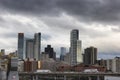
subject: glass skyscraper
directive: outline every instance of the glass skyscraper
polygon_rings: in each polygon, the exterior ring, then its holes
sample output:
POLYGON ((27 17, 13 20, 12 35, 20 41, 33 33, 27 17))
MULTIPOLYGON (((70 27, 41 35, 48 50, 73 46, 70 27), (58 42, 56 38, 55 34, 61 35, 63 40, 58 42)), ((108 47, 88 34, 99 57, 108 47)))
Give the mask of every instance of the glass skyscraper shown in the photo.
POLYGON ((35 33, 34 38, 32 39, 27 38, 27 40, 24 36, 24 33, 18 33, 18 55, 19 59, 32 58, 33 60, 33 58, 37 60, 40 60, 41 44, 41 33, 35 33))
POLYGON ((34 58, 34 54, 33 56, 34 52, 34 39, 27 39, 26 42, 26 58, 30 58, 28 59, 33 58, 34 58))
POLYGON ((66 48, 65 47, 61 47, 61 51, 60 58, 61 61, 64 61, 64 57, 66 54, 66 48))
POLYGON ((70 40, 70 62, 71 66, 76 65, 81 62, 82 62, 82 58, 81 47, 81 41, 79 41, 79 30, 75 29, 71 31, 70 40))
POLYGON ((40 60, 41 47, 41 33, 35 33, 34 38, 34 57, 36 60, 40 60))
POLYGON ((19 59, 23 59, 24 58, 23 54, 24 56, 24 33, 18 33, 18 55, 19 59))

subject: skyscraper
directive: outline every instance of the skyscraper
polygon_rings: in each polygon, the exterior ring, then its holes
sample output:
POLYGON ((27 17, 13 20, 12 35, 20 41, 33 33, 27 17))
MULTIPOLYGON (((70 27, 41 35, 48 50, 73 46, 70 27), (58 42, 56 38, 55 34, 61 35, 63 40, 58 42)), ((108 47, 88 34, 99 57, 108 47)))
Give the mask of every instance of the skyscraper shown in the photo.
POLYGON ((88 47, 90 48, 86 48, 84 51, 84 63, 88 65, 91 65, 96 63, 97 61, 97 48, 93 47, 88 47))
POLYGON ((23 54, 24 56, 24 33, 18 33, 18 55, 19 59, 23 59, 24 58, 23 54))
POLYGON ((49 54, 49 58, 54 58, 52 59, 56 60, 56 52, 55 54, 53 47, 52 49, 51 45, 47 45, 47 47, 45 49, 45 54, 49 54))
POLYGON ((66 53, 66 48, 65 47, 61 47, 61 51, 60 58, 61 61, 64 61, 64 57, 66 53))
POLYGON ((71 63, 70 63, 72 66, 77 64, 78 63, 82 62, 82 58, 81 47, 81 41, 79 41, 79 30, 75 29, 71 31, 70 42, 70 58, 71 62, 70 60, 71 63))
POLYGON ((34 39, 27 39, 26 42, 26 58, 34 58, 34 54, 33 56, 34 52, 34 39))
POLYGON ((34 58, 36 58, 36 60, 40 60, 41 47, 41 33, 35 33, 34 38, 34 58))
POLYGON ((77 64, 84 62, 83 61, 82 48, 82 41, 81 40, 77 40, 77 64))

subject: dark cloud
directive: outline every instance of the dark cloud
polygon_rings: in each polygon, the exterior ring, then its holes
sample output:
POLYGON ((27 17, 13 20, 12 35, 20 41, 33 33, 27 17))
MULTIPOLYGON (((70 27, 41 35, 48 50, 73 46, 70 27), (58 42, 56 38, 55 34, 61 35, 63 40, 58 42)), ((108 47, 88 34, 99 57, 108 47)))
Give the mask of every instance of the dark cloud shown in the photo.
POLYGON ((69 14, 73 15, 77 17, 83 17, 83 19, 91 20, 94 21, 92 20, 97 21, 95 20, 99 21, 103 21, 101 22, 108 21, 106 22, 116 21, 120 19, 119 17, 120 15, 119 16, 120 11, 120 7, 119 3, 120 5, 120 0, 113 0, 115 1, 111 0, 59 0, 59 3, 58 4, 62 10, 63 10, 69 14))
MULTIPOLYGON (((46 17, 48 18, 44 18, 40 19, 45 23, 46 23, 46 25, 50 26, 51 29, 57 33, 64 34, 62 35, 70 33, 71 30, 74 29, 79 29, 80 33, 80 35, 86 35, 90 37, 91 38, 101 37, 108 36, 108 34, 104 33, 101 31, 94 30, 91 26, 91 28, 85 28, 84 23, 83 24, 79 24, 79 25, 75 23, 74 19, 72 20, 67 19, 69 20, 65 19, 64 18, 66 17, 62 17, 63 19, 56 18, 50 17, 46 17)), ((93 24, 88 24, 91 25, 93 24)))
POLYGON ((58 10, 56 9, 55 4, 56 0, 0 0, 0 5, 4 8, 8 10, 11 10, 15 12, 27 13, 40 14, 40 15, 44 14, 48 14, 51 15, 49 14, 53 15, 57 14, 58 10))
POLYGON ((120 0, 0 0, 0 4, 2 8, 3 7, 8 10, 13 10, 14 12, 18 12, 29 13, 41 15, 43 14, 44 15, 59 15, 60 12, 64 12, 68 14, 84 20, 95 21, 107 22, 111 22, 116 23, 116 21, 120 20, 120 14, 119 16, 120 10, 120 0))

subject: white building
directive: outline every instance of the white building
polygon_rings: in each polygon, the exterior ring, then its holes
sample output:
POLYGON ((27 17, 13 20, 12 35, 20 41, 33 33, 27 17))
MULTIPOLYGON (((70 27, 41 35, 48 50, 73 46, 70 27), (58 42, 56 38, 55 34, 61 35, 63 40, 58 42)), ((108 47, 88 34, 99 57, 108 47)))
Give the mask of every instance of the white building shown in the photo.
POLYGON ((115 57, 112 61, 112 71, 115 72, 120 72, 120 57, 115 57))
POLYGON ((113 72, 120 72, 120 57, 116 57, 113 59, 108 59, 107 62, 107 69, 112 71, 113 72))
POLYGON ((79 64, 83 62, 82 49, 82 41, 81 40, 77 40, 77 64, 79 64))
POLYGON ((18 70, 19 72, 23 72, 24 70, 24 62, 25 61, 22 60, 18 61, 18 70))

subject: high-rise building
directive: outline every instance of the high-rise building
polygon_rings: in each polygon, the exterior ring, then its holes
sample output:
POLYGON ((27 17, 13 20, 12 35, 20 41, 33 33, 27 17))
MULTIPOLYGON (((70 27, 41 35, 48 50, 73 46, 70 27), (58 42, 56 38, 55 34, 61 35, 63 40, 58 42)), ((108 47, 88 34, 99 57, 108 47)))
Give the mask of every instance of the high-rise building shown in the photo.
POLYGON ((70 60, 71 64, 70 62, 71 66, 76 65, 78 65, 76 64, 82 62, 82 58, 81 47, 81 41, 79 41, 79 30, 75 29, 71 31, 70 42, 70 58, 71 62, 70 60))
POLYGON ((31 58, 35 58, 36 60, 40 60, 40 56, 41 46, 41 33, 35 33, 34 38, 32 39, 28 39, 24 37, 24 33, 18 33, 18 55, 19 59, 31 58))
POLYGON ((61 61, 64 61, 64 57, 66 53, 66 48, 65 47, 61 47, 61 51, 60 58, 61 61))
POLYGON ((116 57, 113 59, 107 59, 107 70, 114 72, 118 72, 119 74, 120 70, 120 57, 116 57))
POLYGON ((64 57, 64 61, 70 65, 70 53, 66 53, 66 55, 64 57))
POLYGON ((45 54, 49 54, 49 58, 54 58, 52 59, 56 60, 56 52, 55 54, 53 47, 52 49, 51 45, 47 45, 47 47, 45 49, 45 54))
POLYGON ((84 55, 84 63, 88 65, 96 64, 97 62, 97 48, 93 47, 88 47, 90 48, 87 48, 83 51, 85 52, 84 55))
POLYGON ((114 72, 119 72, 120 74, 120 57, 115 57, 112 61, 113 64, 112 67, 113 65, 112 70, 114 72))
POLYGON ((40 60, 41 47, 41 33, 35 33, 34 38, 34 57, 36 60, 40 60))
POLYGON ((33 53, 34 55, 34 39, 27 39, 26 42, 26 58, 30 58, 31 59, 32 58, 33 60, 34 56, 33 53))
POLYGON ((24 58, 23 54, 24 56, 24 48, 25 50, 24 46, 25 42, 24 44, 24 33, 18 33, 18 55, 19 59, 23 59, 24 58))
POLYGON ((1 49, 1 52, 4 56, 5 54, 5 49, 1 49))
POLYGON ((77 40, 77 64, 84 62, 83 61, 82 48, 82 41, 81 40, 77 40))

